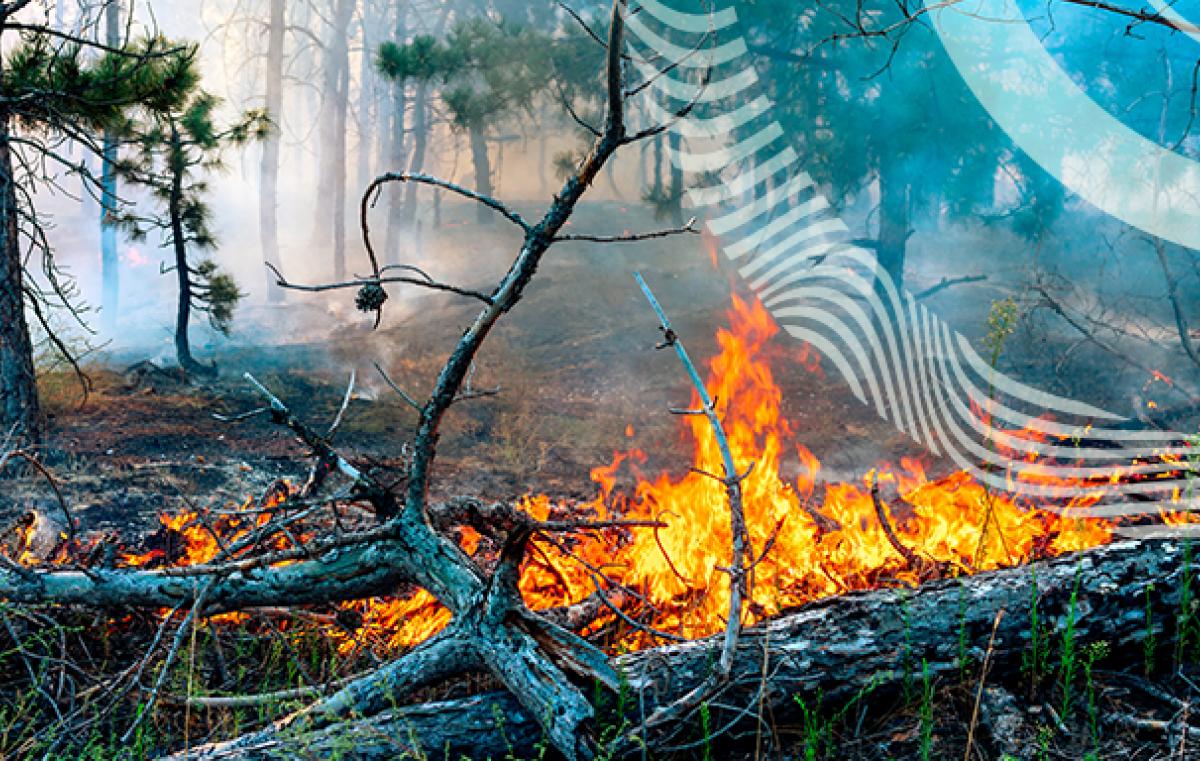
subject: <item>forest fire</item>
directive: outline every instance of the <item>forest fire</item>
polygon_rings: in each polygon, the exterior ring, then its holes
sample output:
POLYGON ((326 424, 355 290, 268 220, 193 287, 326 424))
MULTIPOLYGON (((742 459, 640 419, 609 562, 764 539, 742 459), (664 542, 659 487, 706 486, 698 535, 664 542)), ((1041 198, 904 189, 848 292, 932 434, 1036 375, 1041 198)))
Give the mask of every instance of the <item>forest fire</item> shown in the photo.
MULTIPOLYGON (((919 461, 903 458, 898 468, 884 465, 867 473, 861 483, 821 483, 819 460, 797 440, 796 428, 782 413, 782 395, 764 350, 778 329, 761 305, 735 297, 728 314, 729 328, 718 331, 719 354, 709 362, 709 387, 727 431, 739 472, 750 472, 743 483, 754 587, 746 624, 825 597, 885 585, 915 585, 927 579, 992 570, 1108 543, 1114 524, 1038 508, 986 488, 964 471, 932 479, 919 461), (879 496, 875 482, 902 498, 894 508, 879 496), (793 481, 783 476, 789 456, 800 466, 793 481)), ((523 567, 520 588, 531 609, 544 610, 577 604, 599 590, 628 589, 627 606, 646 629, 618 625, 616 639, 624 648, 652 645, 651 628, 687 639, 720 632, 729 603, 728 562, 730 531, 724 486, 713 474, 721 470, 721 456, 704 417, 686 416, 683 428, 694 449, 690 472, 678 479, 668 472, 648 475, 641 471, 648 458, 638 449, 615 453, 612 463, 592 470, 599 494, 591 503, 557 504, 547 495, 526 496, 517 507, 538 521, 561 517, 662 522, 660 527, 587 532, 568 539, 536 535, 523 567), (637 480, 631 490, 617 487, 627 470, 637 480)), ((253 540, 252 533, 288 507, 291 489, 280 482, 264 496, 210 522, 194 511, 160 518, 162 529, 149 539, 150 550, 120 554, 124 566, 188 566, 211 562, 226 549, 253 540)), ((424 589, 410 595, 342 604, 363 621, 355 631, 330 627, 344 653, 363 646, 386 652, 412 647, 447 626, 452 616, 424 589)), ((310 535, 298 529, 292 539, 277 533, 267 549, 286 550, 310 535)), ((480 535, 463 528, 459 542, 470 555, 481 551, 480 535)), ((1008 455, 1032 462, 1013 442, 1033 432, 1012 432, 1008 455)), ((798 359, 811 372, 820 373, 819 359, 808 349, 798 359)), ((1080 498, 1072 507, 1082 507, 1099 498, 1103 484, 1091 483, 1093 497, 1080 498)), ((1022 471, 1021 478, 1039 478, 1037 467, 1022 471)))
MULTIPOLYGON (((915 584, 931 575, 963 574, 1009 566, 1107 543, 1113 534, 1111 523, 1042 510, 990 491, 962 471, 932 480, 918 461, 903 458, 899 468, 883 467, 866 475, 863 483, 818 484, 820 462, 796 440, 797 431, 782 413, 782 395, 762 350, 778 329, 761 305, 735 298, 728 316, 731 326, 718 332, 719 355, 710 362, 709 386, 726 427, 739 471, 753 467, 744 484, 748 528, 756 562, 748 623, 824 597, 885 584, 915 584), (898 490, 905 505, 892 516, 898 538, 928 565, 916 569, 889 543, 876 511, 870 483, 875 479, 898 490), (792 482, 782 475, 787 457, 798 457, 803 472, 792 482)), ((722 630, 728 603, 729 520, 723 484, 707 474, 720 473, 721 457, 705 418, 693 415, 684 422, 695 452, 690 473, 678 479, 665 472, 648 477, 639 470, 647 455, 637 450, 617 453, 611 463, 592 472, 600 494, 590 505, 554 505, 546 494, 524 498, 520 507, 539 521, 568 512, 606 518, 660 520, 668 526, 657 530, 634 529, 619 537, 592 533, 570 542, 536 537, 523 572, 521 589, 529 606, 541 610, 577 603, 596 591, 596 585, 629 587, 645 597, 641 618, 650 627, 692 639, 722 630), (638 481, 630 493, 617 489, 618 471, 631 469, 638 481)), ((413 598, 360 605, 367 629, 387 633, 381 638, 395 646, 413 645, 445 626, 450 617, 424 591, 413 598)), ((622 636, 625 646, 646 646, 653 638, 635 629, 622 636)), ((808 352, 802 358, 810 370, 820 369, 808 352)), ((473 552, 478 541, 474 535, 466 548, 473 552)), ((1098 493, 1074 506, 1099 498, 1098 493)))
MULTIPOLYGON (((127 567, 154 565, 192 566, 208 563, 250 537, 254 529, 266 526, 291 495, 290 487, 285 482, 275 482, 262 499, 248 498, 238 511, 220 516, 210 523, 197 511, 187 511, 174 515, 164 514, 159 517, 161 529, 148 540, 154 546, 140 553, 124 552, 120 554, 120 561, 127 567)), ((282 550, 305 541, 309 535, 303 532, 293 533, 294 541, 285 535, 273 537, 267 544, 267 549, 282 550)))
POLYGON ((1195 78, 1178 15, 1068 4, 1054 22, 930 5, 928 17, 852 4, 598 2, 403 2, 395 0, 81 2, 1 0, 0 201, 10 219, 0 234, 0 759, 523 758, 691 761, 696 758, 935 759, 1200 757, 1200 582, 1200 376, 1198 188, 1194 114, 1174 107, 1195 78), (997 100, 996 83, 1031 82, 997 100))

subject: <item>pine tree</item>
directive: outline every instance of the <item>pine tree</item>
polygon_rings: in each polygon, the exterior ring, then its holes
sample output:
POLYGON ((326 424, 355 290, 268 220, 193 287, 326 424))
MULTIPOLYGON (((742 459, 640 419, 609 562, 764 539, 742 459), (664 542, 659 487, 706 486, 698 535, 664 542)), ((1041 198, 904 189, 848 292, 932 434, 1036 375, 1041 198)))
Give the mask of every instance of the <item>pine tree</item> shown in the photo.
POLYGON ((178 284, 177 311, 174 340, 179 366, 191 375, 216 376, 216 364, 202 365, 192 355, 188 332, 194 310, 206 314, 212 328, 228 336, 235 307, 242 296, 234 279, 207 256, 194 262, 189 253, 211 251, 217 243, 210 225, 211 213, 206 198, 209 187, 205 176, 221 169, 221 154, 226 147, 269 138, 272 128, 264 110, 252 110, 241 115, 232 125, 218 129, 214 115, 221 101, 200 89, 178 106, 149 113, 143 122, 128 125, 138 150, 134 157, 118 165, 120 173, 129 181, 149 188, 159 207, 150 215, 130 216, 125 220, 136 237, 143 237, 152 229, 158 229, 173 254, 173 265, 165 271, 175 273, 178 284))
POLYGON ((53 174, 43 167, 56 165, 63 171, 80 173, 91 190, 99 191, 99 180, 88 175, 83 163, 69 158, 58 148, 69 139, 96 156, 103 153, 103 144, 95 136, 125 120, 132 109, 161 110, 172 108, 196 83, 195 48, 152 37, 110 47, 54 28, 28 0, 11 0, 0 5, 0 198, 0 429, 15 431, 28 442, 40 442, 44 435, 44 423, 38 396, 28 313, 44 328, 54 346, 74 362, 51 326, 49 309, 65 306, 73 310, 71 283, 55 266, 52 248, 34 203, 36 184, 53 181, 53 174), (41 279, 26 270, 26 261, 42 263, 41 279))
MULTIPOLYGON (((467 135, 475 174, 475 190, 490 197, 494 192, 488 142, 489 132, 518 114, 530 112, 541 94, 545 93, 554 73, 554 38, 528 26, 471 17, 455 24, 445 42, 440 43, 431 37, 418 37, 406 45, 388 43, 381 47, 379 65, 385 76, 397 81, 415 80, 419 82, 439 81, 442 86, 441 99, 449 111, 452 126, 467 135)), ((492 219, 492 212, 481 206, 477 220, 484 224, 492 219)))

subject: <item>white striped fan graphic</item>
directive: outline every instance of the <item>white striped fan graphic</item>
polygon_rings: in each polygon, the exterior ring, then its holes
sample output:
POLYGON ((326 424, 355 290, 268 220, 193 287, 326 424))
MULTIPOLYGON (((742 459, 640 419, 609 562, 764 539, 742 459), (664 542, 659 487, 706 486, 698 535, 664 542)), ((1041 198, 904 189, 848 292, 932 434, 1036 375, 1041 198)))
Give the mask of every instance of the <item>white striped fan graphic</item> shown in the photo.
MULTIPOLYGON (((1141 429, 1137 422, 1082 402, 1046 393, 995 371, 962 336, 890 279, 871 252, 849 243, 849 231, 814 184, 780 124, 772 118, 773 102, 759 91, 758 78, 738 29, 736 4, 707 11, 697 2, 684 11, 655 0, 632 2, 628 22, 631 59, 649 81, 646 109, 651 119, 666 120, 692 102, 704 104, 703 116, 690 116, 672 125, 684 148, 669 152, 673 164, 702 178, 721 177, 687 191, 688 198, 737 271, 786 333, 818 350, 860 400, 932 453, 946 458, 992 489, 1036 499, 1040 507, 1096 517, 1139 516, 1192 508, 1193 459, 1200 453, 1183 434, 1141 429)), ((1126 528, 1127 533, 1163 533, 1165 526, 1126 528)))

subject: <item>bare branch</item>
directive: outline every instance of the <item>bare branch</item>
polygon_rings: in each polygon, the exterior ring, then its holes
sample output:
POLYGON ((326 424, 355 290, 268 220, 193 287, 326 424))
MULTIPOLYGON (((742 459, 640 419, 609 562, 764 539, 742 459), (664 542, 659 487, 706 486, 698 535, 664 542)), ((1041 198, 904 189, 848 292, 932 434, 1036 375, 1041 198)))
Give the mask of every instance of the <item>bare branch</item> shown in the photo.
POLYGON ((684 226, 680 227, 646 233, 635 233, 612 236, 582 235, 576 234, 559 236, 555 238, 555 242, 583 242, 606 243, 620 243, 637 242, 689 234, 699 234, 700 230, 696 226, 698 218, 692 217, 684 226))
POLYGON ((944 277, 936 284, 912 296, 916 301, 927 299, 946 289, 959 285, 968 284, 986 281, 989 277, 986 275, 977 275, 973 276, 964 276, 956 278, 950 278, 944 277))
POLYGON ((696 367, 675 333, 666 314, 640 273, 635 273, 635 278, 659 320, 666 344, 674 350, 699 396, 721 454, 724 473, 722 480, 725 487, 731 522, 731 561, 727 572, 730 578, 730 599, 724 639, 719 659, 710 676, 699 685, 673 703, 655 711, 636 732, 644 742, 646 733, 677 720, 703 703, 727 680, 732 670, 746 605, 751 598, 748 580, 748 559, 754 556, 749 541, 742 501, 741 483, 750 473, 749 468, 744 475, 738 472, 727 436, 714 404, 696 367))
POLYGON ((369 286, 380 286, 391 283, 402 283, 439 291, 447 292, 479 300, 485 303, 491 303, 491 297, 480 292, 435 281, 400 276, 359 279, 334 283, 311 285, 295 284, 287 280, 277 268, 269 263, 264 264, 277 278, 277 285, 286 289, 308 292, 321 292, 354 288, 359 289, 369 286))

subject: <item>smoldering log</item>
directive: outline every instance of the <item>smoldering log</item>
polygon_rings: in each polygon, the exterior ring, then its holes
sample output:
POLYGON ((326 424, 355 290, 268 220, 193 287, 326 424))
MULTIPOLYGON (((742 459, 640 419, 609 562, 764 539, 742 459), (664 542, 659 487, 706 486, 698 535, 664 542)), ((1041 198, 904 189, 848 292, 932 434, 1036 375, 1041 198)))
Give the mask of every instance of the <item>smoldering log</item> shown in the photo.
MULTIPOLYGON (((729 731, 754 731, 754 717, 767 708, 782 717, 795 705, 794 696, 824 695, 825 705, 839 705, 857 695, 883 696, 898 691, 907 679, 920 679, 923 662, 932 676, 958 674, 960 635, 975 670, 996 627, 990 661, 992 678, 1018 666, 1031 641, 1033 604, 1050 647, 1061 647, 1060 631, 1072 616, 1077 646, 1104 641, 1115 655, 1140 668, 1141 644, 1149 631, 1163 648, 1174 641, 1185 579, 1194 573, 1180 543, 1158 539, 1120 543, 1026 566, 926 584, 916 589, 891 589, 862 592, 821 601, 744 631, 730 684, 710 702, 712 727, 729 731)), ((294 758, 300 749, 315 754, 337 750, 339 758, 372 761, 418 750, 440 757, 501 758, 514 749, 517 755, 532 753, 541 736, 537 723, 506 693, 491 693, 466 699, 398 708, 306 733, 285 734, 253 747, 192 749, 187 758, 213 760, 294 758)), ((677 698, 705 678, 722 645, 719 637, 634 652, 616 660, 633 694, 626 702, 634 712, 648 712, 677 698)), ((694 740, 696 727, 681 725, 676 736, 647 738, 660 748, 694 740)), ((636 727, 639 715, 625 717, 636 727)))

